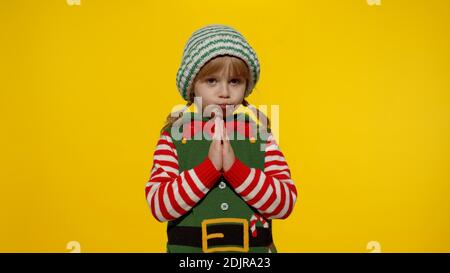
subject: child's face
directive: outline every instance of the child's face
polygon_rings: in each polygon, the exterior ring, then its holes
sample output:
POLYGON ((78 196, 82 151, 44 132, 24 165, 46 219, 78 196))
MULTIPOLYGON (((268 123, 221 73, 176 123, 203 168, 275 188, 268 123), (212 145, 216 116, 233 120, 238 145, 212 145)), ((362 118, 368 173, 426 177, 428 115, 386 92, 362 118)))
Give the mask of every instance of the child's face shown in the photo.
POLYGON ((236 108, 242 103, 245 94, 246 84, 246 80, 242 77, 233 77, 227 73, 226 69, 222 69, 222 71, 211 74, 197 80, 194 85, 194 92, 196 97, 202 97, 202 106, 203 112, 208 105, 216 105, 221 108, 224 118, 227 114, 231 115, 236 108), (228 111, 225 110, 228 105, 228 111))

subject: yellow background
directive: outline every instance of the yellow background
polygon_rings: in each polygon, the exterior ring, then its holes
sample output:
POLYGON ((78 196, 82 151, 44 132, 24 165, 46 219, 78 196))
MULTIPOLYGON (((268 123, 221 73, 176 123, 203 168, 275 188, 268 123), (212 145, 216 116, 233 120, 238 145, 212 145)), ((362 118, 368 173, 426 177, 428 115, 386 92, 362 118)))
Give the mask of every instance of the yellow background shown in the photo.
POLYGON ((242 32, 256 51, 261 61, 261 80, 248 100, 255 105, 280 105, 279 144, 288 161, 300 195, 295 210, 287 220, 274 220, 274 240, 280 252, 368 252, 367 242, 378 241, 382 252, 450 252, 450 172, 449 168, 450 110, 450 0, 381 0, 381 6, 369 6, 365 0, 279 1, 250 0, 204 1, 169 1, 81 0, 81 6, 68 6, 66 0, 0 1, 0 193, 0 252, 69 252, 65 245, 70 241, 79 241, 82 252, 165 252, 165 226, 152 217, 144 196, 144 187, 149 177, 153 152, 164 120, 174 105, 184 103, 175 87, 175 78, 184 44, 194 30, 211 23, 229 24, 242 32))

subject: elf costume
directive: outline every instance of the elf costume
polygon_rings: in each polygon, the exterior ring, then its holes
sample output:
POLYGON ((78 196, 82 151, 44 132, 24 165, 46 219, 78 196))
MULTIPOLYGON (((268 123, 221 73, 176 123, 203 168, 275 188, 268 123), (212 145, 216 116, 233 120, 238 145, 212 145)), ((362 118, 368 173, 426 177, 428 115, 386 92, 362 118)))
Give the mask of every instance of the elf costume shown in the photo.
MULTIPOLYGON (((245 113, 236 113, 225 118, 225 126, 236 160, 227 172, 217 171, 208 157, 208 153, 215 127, 213 120, 198 113, 185 112, 183 116, 161 134, 154 155, 154 162, 151 174, 145 190, 147 201, 155 218, 161 222, 168 221, 167 232, 168 237, 167 252, 276 252, 272 238, 272 228, 271 219, 282 219, 288 217, 294 206, 297 194, 294 183, 291 179, 289 168, 283 155, 270 132, 263 129, 245 113)), ((249 67, 252 80, 248 85, 245 96, 249 95, 259 76, 259 63, 254 52, 245 40, 242 35, 230 27, 218 25, 209 25, 194 33, 187 43, 177 78, 177 85, 183 98, 188 99, 193 79, 207 61, 219 55, 231 55, 242 59, 249 67)))

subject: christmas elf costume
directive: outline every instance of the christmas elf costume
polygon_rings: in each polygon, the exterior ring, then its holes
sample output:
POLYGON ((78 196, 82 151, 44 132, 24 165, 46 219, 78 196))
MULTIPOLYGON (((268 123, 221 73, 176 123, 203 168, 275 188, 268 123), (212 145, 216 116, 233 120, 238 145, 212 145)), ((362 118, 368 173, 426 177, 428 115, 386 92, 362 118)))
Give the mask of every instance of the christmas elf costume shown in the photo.
POLYGON ((174 126, 165 130, 161 135, 154 154, 154 162, 151 174, 145 190, 147 200, 153 215, 158 221, 167 222, 167 252, 276 252, 272 238, 272 226, 271 219, 282 219, 288 217, 295 204, 297 193, 294 183, 291 179, 289 168, 283 155, 270 132, 261 133, 257 124, 246 114, 235 114, 225 119, 225 124, 236 159, 231 168, 224 173, 217 171, 207 156, 214 130, 214 121, 194 113, 187 112, 174 126))

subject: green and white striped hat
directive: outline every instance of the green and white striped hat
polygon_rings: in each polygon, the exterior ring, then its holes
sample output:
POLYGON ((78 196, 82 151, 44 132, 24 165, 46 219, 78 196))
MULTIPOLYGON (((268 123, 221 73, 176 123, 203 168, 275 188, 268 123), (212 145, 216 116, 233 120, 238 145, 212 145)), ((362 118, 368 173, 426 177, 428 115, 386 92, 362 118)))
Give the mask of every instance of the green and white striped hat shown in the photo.
POLYGON ((187 101, 189 97, 188 91, 195 77, 200 70, 207 62, 215 57, 223 55, 230 55, 242 59, 247 65, 250 71, 251 79, 247 86, 245 98, 251 93, 259 78, 260 72, 260 65, 256 53, 248 43, 241 33, 229 26, 215 24, 213 25, 208 25, 194 32, 186 43, 183 54, 181 64, 178 70, 176 81, 177 87, 182 97, 187 101))

